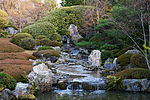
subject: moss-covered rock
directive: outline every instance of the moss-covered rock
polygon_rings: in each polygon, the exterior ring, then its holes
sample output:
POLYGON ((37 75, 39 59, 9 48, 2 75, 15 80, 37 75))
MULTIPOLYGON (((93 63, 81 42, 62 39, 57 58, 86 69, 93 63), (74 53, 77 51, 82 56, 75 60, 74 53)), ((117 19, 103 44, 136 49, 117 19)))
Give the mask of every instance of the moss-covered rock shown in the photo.
POLYGON ((36 100, 36 97, 32 94, 26 94, 28 95, 23 95, 18 98, 18 99, 23 100, 36 100))
POLYGON ((66 90, 68 85, 67 82, 59 82, 57 86, 58 86, 59 89, 66 90))
POLYGON ((111 91, 112 90, 121 90, 122 88, 122 79, 114 76, 108 76, 107 79, 108 79, 107 84, 107 90, 111 91))
POLYGON ((60 57, 60 52, 56 50, 42 50, 40 51, 34 52, 33 55, 34 56, 38 58, 39 58, 43 57, 40 55, 44 55, 42 56, 48 58, 52 56, 59 57, 60 57))
POLYGON ((140 68, 132 68, 130 69, 126 69, 122 71, 115 74, 113 75, 116 77, 124 79, 144 79, 145 78, 150 79, 150 71, 148 69, 140 68))

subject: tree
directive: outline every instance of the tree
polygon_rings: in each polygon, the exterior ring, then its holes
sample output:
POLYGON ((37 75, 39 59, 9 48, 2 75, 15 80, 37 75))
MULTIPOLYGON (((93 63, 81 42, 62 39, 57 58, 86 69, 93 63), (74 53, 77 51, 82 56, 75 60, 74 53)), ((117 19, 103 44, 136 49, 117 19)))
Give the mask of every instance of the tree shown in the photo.
MULTIPOLYGON (((149 59, 148 61, 148 56, 150 52, 147 51, 147 47, 150 48, 150 11, 149 13, 150 7, 150 1, 148 0, 133 0, 130 2, 122 2, 123 6, 124 7, 118 7, 113 13, 113 20, 116 24, 123 32, 126 36, 127 35, 136 46, 134 47, 136 48, 141 51, 141 52, 144 56, 146 60, 147 64, 147 65, 150 71, 149 59), (143 44, 145 45, 145 49, 143 49, 143 44)), ((126 0, 122 0, 124 1, 126 0)))
POLYGON ((56 6, 56 0, 44 0, 44 3, 41 2, 41 0, 4 0, 0 1, 0 7, 5 11, 8 13, 9 19, 13 20, 13 22, 19 27, 20 33, 23 27, 24 29, 24 27, 33 23, 42 17, 48 12, 55 8, 56 8, 57 4, 56 6))
POLYGON ((91 6, 95 9, 84 11, 86 12, 82 15, 84 16, 83 19, 84 25, 83 23, 83 28, 84 32, 86 29, 86 35, 83 31, 82 33, 84 33, 88 38, 92 36, 94 32, 94 28, 98 23, 99 19, 104 15, 105 15, 106 11, 109 7, 110 6, 110 2, 109 2, 106 0, 84 0, 85 4, 85 5, 90 6, 91 6))

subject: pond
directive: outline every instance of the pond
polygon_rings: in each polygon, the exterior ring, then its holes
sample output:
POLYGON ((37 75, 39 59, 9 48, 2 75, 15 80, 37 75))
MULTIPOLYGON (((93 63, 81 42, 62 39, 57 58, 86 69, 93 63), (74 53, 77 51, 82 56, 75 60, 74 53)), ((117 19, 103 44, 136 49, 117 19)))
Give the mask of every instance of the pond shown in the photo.
POLYGON ((92 91, 79 91, 63 90, 57 90, 47 93, 40 94, 36 96, 37 98, 37 100, 150 100, 150 95, 147 93, 134 93, 132 92, 133 93, 129 92, 118 92, 114 91, 116 92, 111 91, 111 92, 109 91, 101 90, 90 92, 92 91))

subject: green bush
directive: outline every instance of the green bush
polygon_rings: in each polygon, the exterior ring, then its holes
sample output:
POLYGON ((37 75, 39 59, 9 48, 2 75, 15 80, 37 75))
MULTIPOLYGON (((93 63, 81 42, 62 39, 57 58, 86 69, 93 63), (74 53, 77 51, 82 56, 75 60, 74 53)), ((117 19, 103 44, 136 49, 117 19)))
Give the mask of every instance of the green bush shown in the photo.
POLYGON ((122 79, 114 76, 108 76, 107 79, 108 79, 107 84, 107 90, 111 91, 112 90, 121 90, 122 88, 122 79))
POLYGON ((84 1, 82 0, 62 0, 64 1, 63 4, 64 6, 68 6, 79 5, 83 5, 84 3, 84 1))
POLYGON ((117 57, 125 53, 126 51, 134 49, 131 47, 127 47, 125 48, 124 48, 117 53, 116 54, 117 57))
POLYGON ((32 36, 30 34, 26 33, 19 33, 15 35, 11 40, 11 42, 17 45, 20 45, 20 42, 23 40, 21 39, 28 38, 32 38, 32 36))
POLYGON ((21 40, 20 45, 22 48, 29 50, 33 50, 36 45, 36 44, 34 39, 27 38, 25 38, 21 40))
POLYGON ((38 51, 45 50, 55 50, 50 46, 43 46, 39 48, 38 47, 38 51))
POLYGON ((124 54, 120 56, 119 56, 116 62, 118 62, 116 63, 123 67, 126 66, 130 64, 130 58, 134 55, 132 54, 124 54))
POLYGON ((5 73, 2 73, 1 71, 0 76, 0 88, 5 87, 3 88, 7 88, 11 90, 14 90, 16 86, 16 80, 11 76, 5 73))
POLYGON ((26 27, 22 30, 22 32, 26 32, 29 33, 35 38, 39 36, 44 35, 48 38, 50 39, 54 33, 55 34, 56 34, 56 30, 54 26, 54 25, 49 22, 40 22, 42 23, 38 23, 30 25, 26 27))
POLYGON ((1 29, 0 30, 0 35, 2 32, 3 38, 7 38, 8 34, 8 32, 1 29))
POLYGON ((2 28, 8 25, 8 15, 5 11, 1 10, 0 11, 0 28, 2 28))
POLYGON ((87 38, 81 38, 77 41, 80 42, 89 41, 89 39, 87 38))
POLYGON ((45 46, 49 46, 51 41, 51 40, 47 38, 42 38, 44 39, 39 40, 40 45, 45 46))
POLYGON ((102 17, 99 21, 99 22, 100 23, 95 26, 95 30, 101 31, 105 29, 109 29, 113 27, 114 23, 110 21, 112 20, 108 19, 102 19, 102 17))
POLYGON ((119 78, 119 77, 123 79, 142 79, 146 78, 150 79, 150 71, 148 69, 140 68, 132 68, 130 69, 126 69, 122 71, 115 74, 113 75, 115 76, 119 78))
POLYGON ((47 38, 47 36, 43 35, 39 35, 34 39, 41 40, 45 38, 47 38))
POLYGON ((102 56, 101 54, 102 59, 102 62, 104 62, 109 58, 114 58, 114 56, 113 52, 109 51, 102 51, 102 56))
POLYGON ((85 41, 80 42, 76 43, 77 46, 82 47, 88 48, 89 47, 93 47, 93 43, 91 42, 85 41))
POLYGON ((52 34, 50 38, 50 40, 55 41, 61 41, 61 35, 57 34, 52 34))
POLYGON ((58 46, 62 46, 63 44, 63 43, 55 41, 51 41, 49 45, 54 47, 58 46))
POLYGON ((146 64, 146 60, 144 56, 141 54, 136 54, 132 56, 130 60, 131 64, 132 67, 137 68, 148 68, 146 64))
POLYGON ((117 49, 117 46, 115 45, 110 44, 106 44, 102 46, 102 48, 101 46, 99 50, 101 51, 102 50, 110 50, 117 49))

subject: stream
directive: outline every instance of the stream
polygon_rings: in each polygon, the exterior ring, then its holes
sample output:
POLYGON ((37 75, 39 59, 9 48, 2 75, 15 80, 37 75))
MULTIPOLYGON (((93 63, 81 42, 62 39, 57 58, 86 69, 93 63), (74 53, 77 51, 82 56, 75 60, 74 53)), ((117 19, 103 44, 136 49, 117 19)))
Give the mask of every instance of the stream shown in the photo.
POLYGON ((88 70, 87 69, 85 66, 89 65, 87 63, 87 58, 89 54, 88 55, 85 51, 87 50, 84 50, 76 48, 68 48, 70 49, 66 52, 61 52, 61 59, 65 59, 65 62, 58 63, 54 64, 57 73, 62 75, 66 77, 59 80, 63 83, 66 85, 62 88, 64 89, 60 89, 57 85, 53 87, 53 91, 46 93, 38 94, 36 95, 37 99, 38 100, 150 100, 150 95, 147 93, 139 93, 114 91, 106 91, 106 87, 105 82, 104 83, 105 78, 102 78, 98 71, 94 71, 88 70))

